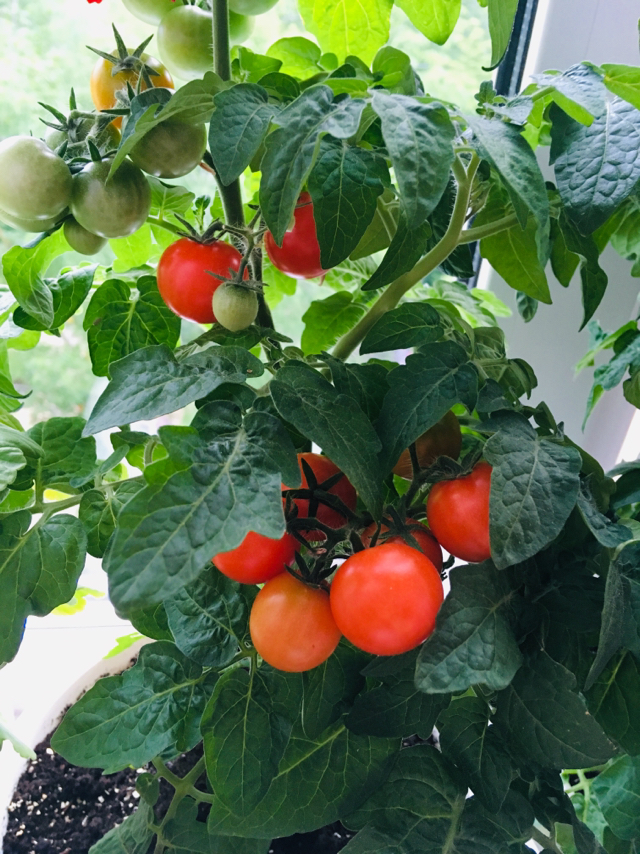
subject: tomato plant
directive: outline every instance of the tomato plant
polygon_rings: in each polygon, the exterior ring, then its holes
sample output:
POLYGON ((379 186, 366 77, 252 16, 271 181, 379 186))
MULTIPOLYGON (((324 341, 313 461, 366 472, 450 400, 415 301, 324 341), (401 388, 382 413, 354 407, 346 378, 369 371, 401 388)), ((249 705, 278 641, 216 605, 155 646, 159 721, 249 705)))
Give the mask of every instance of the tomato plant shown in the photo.
POLYGON ((427 557, 405 543, 388 542, 354 554, 339 567, 331 584, 331 610, 340 631, 358 648, 377 655, 396 655, 410 650, 425 640, 434 630, 436 616, 444 598, 442 583, 437 569, 427 557))
POLYGON ((64 161, 51 151, 43 141, 27 136, 14 136, 0 142, 0 208, 10 216, 29 221, 34 220, 49 221, 62 213, 69 203, 71 195, 72 179, 70 171, 64 161))
POLYGON ((130 157, 133 163, 148 174, 161 178, 177 178, 192 172, 200 163, 206 149, 207 138, 206 125, 169 120, 159 124, 150 130, 131 150, 130 157))
POLYGON ((269 230, 265 236, 265 248, 272 263, 280 270, 290 276, 306 278, 313 278, 324 275, 327 271, 323 269, 320 260, 320 247, 318 242, 312 204, 310 195, 305 192, 300 195, 294 211, 292 227, 288 229, 279 245, 269 230))
POLYGON ((383 524, 379 527, 375 522, 368 526, 361 534, 361 540, 366 549, 370 547, 377 532, 377 538, 374 545, 379 545, 385 543, 405 543, 415 548, 410 538, 414 539, 422 553, 431 561, 438 571, 442 570, 443 560, 442 551, 438 542, 425 526, 412 519, 407 519, 405 523, 407 527, 402 533, 396 533, 389 535, 389 526, 383 524))
POLYGON ((265 584, 258 594, 251 610, 249 624, 252 641, 259 655, 269 664, 284 672, 301 672, 309 670, 321 664, 332 654, 339 642, 341 635, 333 618, 327 591, 308 587, 288 573, 282 573, 265 584))
POLYGON ((430 526, 439 543, 454 556, 470 562, 478 562, 489 559, 491 555, 489 528, 489 508, 491 484, 491 466, 484 462, 476 465, 470 474, 453 480, 440 482, 434 485, 430 492, 427 502, 427 518, 430 526))
POLYGON ((284 572, 287 566, 293 565, 297 544, 295 538, 286 532, 281 539, 272 539, 250 531, 239 546, 232 550, 220 553, 213 558, 213 563, 222 573, 239 582, 247 584, 260 584, 284 572))
POLYGON ((202 323, 214 323, 216 319, 212 306, 213 295, 223 282, 223 278, 230 278, 233 273, 239 270, 242 257, 236 249, 228 244, 218 240, 208 243, 201 243, 190 238, 181 238, 167 248, 161 256, 157 271, 158 288, 165 303, 178 315, 202 323))
POLYGON ((76 221, 87 231, 104 238, 117 238, 132 234, 144 224, 149 213, 151 202, 151 191, 143 174, 136 166, 125 160, 110 178, 109 176, 113 160, 109 158, 101 161, 89 163, 74 177, 70 205, 71 211, 76 221))
MULTIPOLYGON (((457 459, 460 453, 462 443, 462 439, 459 422, 454 413, 450 411, 416 440, 415 445, 417 459, 421 468, 428 468, 438 457, 442 455, 457 459)), ((413 472, 410 454, 408 448, 400 456, 393 469, 394 474, 405 478, 410 479, 413 472)))

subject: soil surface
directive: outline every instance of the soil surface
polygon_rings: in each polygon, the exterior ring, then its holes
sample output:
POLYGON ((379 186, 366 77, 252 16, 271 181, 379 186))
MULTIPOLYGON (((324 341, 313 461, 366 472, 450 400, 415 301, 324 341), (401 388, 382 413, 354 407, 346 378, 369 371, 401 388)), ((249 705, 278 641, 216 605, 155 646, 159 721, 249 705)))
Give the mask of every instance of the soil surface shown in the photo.
MULTIPOLYGON (((37 759, 29 763, 17 786, 9 812, 9 821, 4 841, 4 854, 86 854, 94 844, 135 810, 139 800, 135 787, 137 771, 131 768, 105 777, 99 770, 81 768, 71 765, 52 751, 48 738, 36 747, 37 759)), ((273 840, 268 854, 337 854, 353 835, 338 822, 314 832, 273 840)), ((202 744, 168 765, 180 776, 185 775, 202 754, 202 744)), ((157 808, 162 815, 171 801, 173 790, 163 779, 157 808)), ((200 819, 206 819, 207 805, 201 805, 200 819)), ((199 786, 204 789, 206 784, 204 778, 199 781, 199 786)))

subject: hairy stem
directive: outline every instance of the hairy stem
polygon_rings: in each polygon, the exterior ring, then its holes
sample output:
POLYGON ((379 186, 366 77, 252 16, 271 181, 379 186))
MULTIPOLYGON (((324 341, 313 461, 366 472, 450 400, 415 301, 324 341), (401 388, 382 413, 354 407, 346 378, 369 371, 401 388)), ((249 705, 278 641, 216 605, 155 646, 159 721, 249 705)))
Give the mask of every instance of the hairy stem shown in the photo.
POLYGON ((166 221, 157 217, 152 216, 148 216, 146 222, 150 224, 155 226, 160 227, 177 235, 181 235, 183 233, 183 229, 179 226, 166 221))
POLYGON ((458 245, 471 243, 493 235, 510 228, 518 224, 518 220, 516 214, 511 214, 502 218, 486 224, 472 228, 463 231, 458 241, 458 245))
POLYGON ((554 838, 548 836, 538 829, 535 826, 532 831, 532 839, 534 840, 544 848, 557 852, 557 854, 564 854, 557 845, 554 838))
POLYGON ((441 264, 457 246, 464 226, 474 177, 480 162, 478 156, 474 155, 466 171, 460 160, 454 161, 453 169, 458 185, 457 195, 451 219, 447 230, 438 244, 417 263, 414 268, 391 283, 356 326, 343 336, 334 348, 333 355, 340 359, 346 359, 361 342, 380 317, 397 305, 404 294, 441 264))

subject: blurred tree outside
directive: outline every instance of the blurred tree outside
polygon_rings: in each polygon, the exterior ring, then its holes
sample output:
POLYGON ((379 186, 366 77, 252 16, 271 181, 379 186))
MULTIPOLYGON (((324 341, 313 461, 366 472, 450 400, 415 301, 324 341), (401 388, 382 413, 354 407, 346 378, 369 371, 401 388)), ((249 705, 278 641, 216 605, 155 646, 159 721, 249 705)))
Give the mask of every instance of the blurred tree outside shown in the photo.
MULTIPOLYGON (((110 24, 114 23, 128 46, 134 47, 151 34, 154 28, 130 15, 120 0, 108 0, 100 4, 89 4, 83 0, 58 0, 54 3, 43 3, 38 0, 0 0, 0 54, 3 59, 4 84, 0 92, 0 139, 19 134, 44 135, 44 125, 38 120, 49 115, 37 102, 48 103, 65 113, 72 84, 81 109, 92 109, 88 83, 95 57, 84 45, 108 51, 114 47, 110 24)), ((15 349, 9 339, 9 356, 14 382, 21 392, 33 392, 17 414, 25 428, 54 415, 82 415, 94 383, 86 343, 79 314, 66 324, 59 338, 46 333, 37 349, 15 349)), ((488 75, 481 68, 489 62, 490 46, 485 13, 476 0, 463 0, 460 23, 444 49, 428 43, 397 7, 393 8, 390 43, 409 53, 428 94, 445 96, 468 112, 474 109, 473 94, 488 75)), ((280 0, 276 7, 256 20, 256 27, 245 45, 260 53, 279 38, 305 34, 295 0, 280 0)), ((303 323, 301 318, 312 300, 330 296, 331 290, 314 282, 299 283, 296 294, 281 301, 274 310, 278 328, 299 343, 303 323)), ((0 224, 0 252, 4 253, 17 241, 24 244, 34 238, 0 224)), ((201 193, 215 194, 213 182, 204 174, 193 174, 177 182, 201 193)), ((76 264, 82 259, 73 252, 62 258, 65 264, 76 264)), ((96 260, 108 265, 114 255, 106 249, 96 260)), ((154 56, 155 39, 146 50, 154 56)))

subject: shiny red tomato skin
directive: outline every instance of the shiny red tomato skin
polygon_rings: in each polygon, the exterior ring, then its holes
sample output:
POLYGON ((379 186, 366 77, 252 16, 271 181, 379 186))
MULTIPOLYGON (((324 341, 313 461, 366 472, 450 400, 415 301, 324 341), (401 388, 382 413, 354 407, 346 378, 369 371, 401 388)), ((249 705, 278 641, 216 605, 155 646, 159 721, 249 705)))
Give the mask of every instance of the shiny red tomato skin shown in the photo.
POLYGON ((278 246, 270 231, 265 234, 265 248, 273 265, 283 272, 293 277, 312 278, 322 276, 327 272, 320 263, 320 249, 318 241, 312 203, 309 193, 305 192, 300 195, 294 214, 294 223, 292 228, 285 233, 282 246, 278 246))
MULTIPOLYGON (((302 465, 302 460, 309 464, 319 485, 340 472, 339 468, 325 456, 312 452, 298 453, 298 460, 302 479, 301 488, 307 488, 308 484, 302 465)), ((337 495, 349 509, 355 510, 357 502, 357 494, 351 482, 343 475, 329 490, 330 494, 337 495)), ((329 527, 337 529, 343 526, 346 520, 343 514, 336 510, 323 504, 319 504, 316 517, 321 522, 329 527)), ((296 499, 294 503, 298 510, 298 518, 309 516, 309 499, 296 499)), ((309 532, 304 535, 310 540, 320 540, 326 538, 323 532, 309 532)), ((287 488, 283 483, 283 489, 287 488)))
POLYGON ((312 669, 325 661, 334 651, 341 637, 332 615, 328 593, 322 589, 309 587, 291 575, 285 572, 268 581, 258 594, 252 607, 249 624, 252 641, 260 656, 273 667, 288 672, 301 672, 312 669))
MULTIPOLYGON (((158 288, 164 301, 170 309, 180 316, 201 323, 212 323, 216 320, 212 306, 213 293, 223 282, 210 273, 228 278, 239 269, 242 257, 236 248, 221 241, 204 244, 185 237, 170 245, 163 253, 158 264, 157 273, 158 288)), ((248 278, 248 270, 244 277, 248 278)))
POLYGON ((434 631, 436 616, 444 597, 440 575, 431 561, 420 552, 404 543, 386 543, 351 555, 338 569, 331 584, 330 597, 332 613, 339 629, 351 643, 367 652, 379 655, 395 655, 411 650, 425 640, 434 631))
POLYGON ((472 563, 484 561, 491 557, 489 525, 489 512, 491 477, 492 468, 487 462, 479 462, 469 475, 454 480, 437 482, 432 488, 428 497, 426 506, 427 518, 430 528, 443 548, 456 557, 472 563))
MULTIPOLYGON (((442 549, 435 538, 423 524, 419 529, 411 529, 410 533, 419 545, 421 551, 434 565, 439 572, 443 565, 442 549)), ((382 525, 376 544, 389 543, 405 543, 409 546, 413 545, 401 535, 384 536, 389 529, 386 525, 382 525)), ((361 533, 361 541, 366 548, 370 547, 371 541, 377 529, 376 523, 372 523, 361 533)), ((407 525, 420 525, 415 519, 406 519, 407 525)))
POLYGON ((255 532, 249 532, 239 546, 232 550, 218 554, 211 560, 223 574, 236 581, 247 584, 259 584, 267 581, 285 571, 287 565, 293 564, 297 546, 295 538, 286 532, 281 539, 272 539, 255 532))

